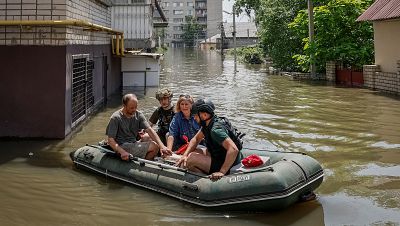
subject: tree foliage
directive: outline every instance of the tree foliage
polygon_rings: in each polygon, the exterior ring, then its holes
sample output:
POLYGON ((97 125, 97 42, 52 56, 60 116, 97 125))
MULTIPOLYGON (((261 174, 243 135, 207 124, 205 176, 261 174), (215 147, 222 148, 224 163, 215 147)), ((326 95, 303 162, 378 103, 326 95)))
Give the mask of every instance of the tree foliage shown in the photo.
POLYGON ((237 6, 247 11, 254 10, 256 18, 256 22, 258 27, 260 40, 260 45, 263 50, 264 54, 272 58, 275 66, 284 70, 297 70, 298 68, 297 62, 292 57, 292 56, 302 51, 302 41, 293 30, 288 28, 288 24, 291 23, 296 16, 298 11, 306 8, 307 6, 306 1, 302 0, 237 0, 236 2, 237 6))
POLYGON ((186 16, 185 19, 185 24, 184 24, 182 29, 183 31, 182 38, 187 46, 194 46, 195 41, 197 37, 197 36, 201 30, 202 29, 201 26, 194 17, 190 16, 186 16))
POLYGON ((303 39, 304 52, 294 55, 294 58, 304 71, 308 71, 310 62, 309 54, 315 53, 315 62, 319 71, 324 71, 326 61, 335 60, 341 61, 345 64, 360 67, 365 64, 370 64, 373 60, 373 30, 370 23, 364 23, 356 22, 357 17, 361 15, 364 10, 372 3, 372 0, 331 0, 325 5, 314 7, 315 33, 314 43, 310 44, 308 37, 308 14, 306 10, 301 10, 296 17, 293 22, 289 24, 289 28, 296 33, 297 36, 303 39))
MULTIPOLYGON (((246 63, 251 64, 260 64, 264 62, 264 58, 262 49, 257 45, 253 45, 255 46, 249 46, 237 48, 237 55, 239 55, 241 60, 246 63)), ((233 49, 229 49, 228 53, 233 55, 234 53, 233 49)))
POLYGON ((299 70, 308 71, 310 61, 309 54, 314 52, 316 62, 319 70, 323 70, 326 60, 340 60, 346 63, 356 65, 360 65, 370 63, 373 53, 373 36, 371 24, 365 23, 359 23, 354 20, 371 4, 373 0, 313 0, 314 5, 315 29, 315 42, 310 44, 308 38, 308 25, 307 0, 237 0, 236 3, 238 13, 244 10, 248 13, 253 9, 256 16, 256 23, 259 29, 260 45, 262 47, 264 55, 271 57, 275 66, 283 70, 299 70))

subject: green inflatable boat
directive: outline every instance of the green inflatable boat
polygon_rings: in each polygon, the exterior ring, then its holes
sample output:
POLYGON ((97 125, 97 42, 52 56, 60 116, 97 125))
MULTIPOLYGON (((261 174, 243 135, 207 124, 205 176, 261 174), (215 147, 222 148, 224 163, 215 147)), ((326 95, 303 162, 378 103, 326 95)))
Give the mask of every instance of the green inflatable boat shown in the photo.
POLYGON ((151 161, 134 157, 131 161, 123 161, 112 151, 104 147, 95 145, 86 145, 71 153, 71 158, 77 168, 88 170, 119 180, 161 193, 192 204, 212 209, 255 211, 263 211, 284 208, 310 195, 322 183, 324 174, 321 165, 314 159, 302 153, 291 153, 267 151, 242 150, 244 157, 255 153, 263 158, 264 164, 254 168, 247 169, 242 166, 235 166, 231 173, 217 181, 212 181, 205 175, 198 174, 176 167, 161 159, 157 161, 151 161))

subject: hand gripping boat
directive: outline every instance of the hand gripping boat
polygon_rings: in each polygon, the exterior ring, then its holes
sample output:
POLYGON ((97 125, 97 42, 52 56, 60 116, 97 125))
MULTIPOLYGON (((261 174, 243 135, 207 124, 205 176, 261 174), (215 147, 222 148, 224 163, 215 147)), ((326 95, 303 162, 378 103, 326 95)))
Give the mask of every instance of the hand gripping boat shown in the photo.
POLYGON ((71 153, 70 156, 76 167, 91 171, 164 194, 186 202, 211 209, 258 211, 263 211, 284 208, 302 199, 318 187, 323 181, 323 170, 320 164, 312 158, 302 153, 288 153, 282 152, 242 150, 244 157, 254 154, 261 156, 266 161, 263 165, 250 169, 239 168, 217 181, 211 181, 207 176, 194 173, 181 168, 175 167, 162 161, 151 161, 134 157, 131 161, 123 161, 112 151, 102 146, 86 145, 71 153))

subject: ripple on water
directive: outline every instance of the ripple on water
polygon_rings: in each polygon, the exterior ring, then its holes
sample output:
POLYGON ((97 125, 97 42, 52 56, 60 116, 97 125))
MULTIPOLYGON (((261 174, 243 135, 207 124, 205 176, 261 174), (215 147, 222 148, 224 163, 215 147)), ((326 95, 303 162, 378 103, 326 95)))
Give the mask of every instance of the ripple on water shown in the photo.
POLYGON ((328 225, 369 225, 373 224, 382 225, 397 225, 400 221, 400 215, 398 209, 392 209, 380 207, 375 205, 374 201, 364 197, 358 197, 350 196, 344 193, 337 193, 339 194, 330 195, 318 198, 319 202, 324 206, 324 214, 325 222, 329 222, 328 225))
POLYGON ((359 170, 356 174, 360 176, 383 176, 396 177, 400 177, 400 165, 384 166, 378 165, 374 163, 371 163, 364 166, 363 165, 363 169, 359 170))
POLYGON ((386 149, 396 149, 400 148, 400 144, 391 144, 385 141, 380 141, 375 143, 374 143, 369 146, 372 147, 376 147, 386 149))

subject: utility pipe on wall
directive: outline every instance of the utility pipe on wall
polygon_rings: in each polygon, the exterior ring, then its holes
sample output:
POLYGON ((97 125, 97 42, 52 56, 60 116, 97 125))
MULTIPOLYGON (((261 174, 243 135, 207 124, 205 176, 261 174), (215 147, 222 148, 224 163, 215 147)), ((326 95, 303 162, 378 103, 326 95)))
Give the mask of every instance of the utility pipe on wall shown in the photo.
MULTIPOLYGON (((111 28, 96 24, 81 20, 0 20, 0 26, 71 26, 87 28, 94 32, 105 32, 116 35, 117 40, 118 40, 120 36, 123 38, 123 32, 121 31, 115 30, 111 28)), ((123 39, 120 44, 117 42, 116 51, 117 55, 121 55, 124 56, 124 48, 123 44, 124 44, 123 39)), ((114 53, 114 46, 113 51, 114 53)), ((113 47, 113 42, 112 45, 113 47)))

